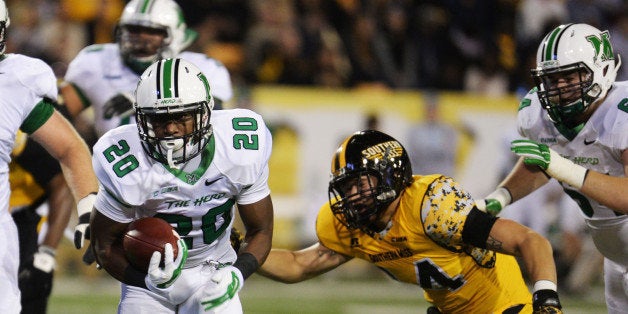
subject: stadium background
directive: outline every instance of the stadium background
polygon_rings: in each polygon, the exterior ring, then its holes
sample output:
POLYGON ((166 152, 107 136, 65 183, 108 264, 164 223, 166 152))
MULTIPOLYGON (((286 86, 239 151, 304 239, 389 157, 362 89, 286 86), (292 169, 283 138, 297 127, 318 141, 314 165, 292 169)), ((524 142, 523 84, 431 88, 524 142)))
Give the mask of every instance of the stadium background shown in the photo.
MULTIPOLYGON (((408 140, 407 130, 410 125, 424 120, 425 93, 437 94, 443 121, 471 132, 463 134, 456 160, 456 178, 475 196, 481 197, 495 185, 499 175, 497 165, 505 154, 502 139, 513 127, 518 100, 530 87, 529 68, 533 66, 536 47, 542 35, 557 24, 567 22, 586 22, 610 31, 616 52, 625 55, 628 48, 628 15, 626 0, 494 0, 484 1, 376 0, 372 1, 348 0, 186 0, 180 2, 189 23, 200 35, 192 50, 204 52, 224 63, 232 75, 236 96, 226 107, 250 107, 262 114, 272 129, 274 140, 270 181, 276 213, 274 246, 288 248, 302 247, 314 241, 313 220, 319 205, 326 200, 329 159, 338 142, 350 132, 362 128, 367 117, 378 116, 381 129, 404 141, 408 140), (382 47, 393 53, 381 55, 382 47)), ((356 261, 318 279, 295 285, 281 285, 254 275, 241 293, 247 313, 342 313, 421 312, 425 306, 418 288, 392 282, 364 263, 356 261)), ((86 45, 113 41, 113 29, 126 0, 6 0, 11 13, 8 50, 42 58, 62 77, 68 62, 86 45)), ((59 251, 59 261, 50 308, 50 313, 113 313, 117 300, 117 285, 107 274, 80 264, 80 253, 65 239, 59 251)), ((565 296, 563 302, 569 313, 598 313, 604 311, 602 290, 597 281, 590 294, 580 297, 565 296)), ((617 80, 628 80, 628 66, 623 66, 617 80)))

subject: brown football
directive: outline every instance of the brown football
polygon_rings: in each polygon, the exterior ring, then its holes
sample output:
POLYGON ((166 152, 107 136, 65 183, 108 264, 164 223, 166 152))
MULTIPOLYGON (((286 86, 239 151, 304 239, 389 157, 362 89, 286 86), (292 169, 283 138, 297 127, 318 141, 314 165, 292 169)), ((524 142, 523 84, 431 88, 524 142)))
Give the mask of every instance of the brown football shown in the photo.
POLYGON ((133 267, 142 272, 147 273, 150 260, 154 251, 159 251, 162 257, 161 262, 161 266, 163 266, 164 260, 164 249, 166 243, 171 243, 175 259, 178 252, 177 242, 179 237, 173 227, 163 219, 152 217, 146 217, 134 221, 129 225, 123 239, 122 243, 125 255, 127 259, 133 267))

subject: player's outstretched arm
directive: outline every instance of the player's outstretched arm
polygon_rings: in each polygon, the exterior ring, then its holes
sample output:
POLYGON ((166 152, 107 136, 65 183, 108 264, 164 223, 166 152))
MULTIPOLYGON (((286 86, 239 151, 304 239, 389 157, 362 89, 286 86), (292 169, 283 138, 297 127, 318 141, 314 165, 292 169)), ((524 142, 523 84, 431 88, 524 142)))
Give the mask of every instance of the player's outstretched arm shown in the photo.
POLYGON ((309 247, 298 251, 292 251, 280 249, 272 249, 265 262, 258 270, 258 274, 283 283, 297 283, 317 276, 333 269, 350 260, 350 258, 331 250, 319 243, 317 243, 309 247))
MULTIPOLYGON (((519 140, 512 143, 511 150, 521 157, 522 155, 523 162, 529 166, 536 166, 552 177, 577 189, 585 195, 618 212, 624 213, 628 213, 628 196, 625 192, 628 187, 628 177, 622 177, 612 176, 587 169, 558 154, 546 145, 526 140, 519 140)), ((628 149, 621 154, 622 165, 624 165, 624 175, 628 174, 628 149)))
POLYGON ((77 202, 91 193, 98 191, 98 184, 97 179, 92 167, 90 150, 80 136, 67 120, 59 113, 55 111, 51 117, 38 129, 31 136, 39 143, 54 157, 60 162, 68 185, 74 197, 77 202))
POLYGON ((487 248, 512 255, 520 256, 522 259, 533 283, 533 301, 534 313, 561 313, 561 306, 557 292, 557 277, 555 263, 553 256, 551 244, 542 236, 531 229, 511 220, 505 219, 497 219, 494 224, 487 240, 487 248))

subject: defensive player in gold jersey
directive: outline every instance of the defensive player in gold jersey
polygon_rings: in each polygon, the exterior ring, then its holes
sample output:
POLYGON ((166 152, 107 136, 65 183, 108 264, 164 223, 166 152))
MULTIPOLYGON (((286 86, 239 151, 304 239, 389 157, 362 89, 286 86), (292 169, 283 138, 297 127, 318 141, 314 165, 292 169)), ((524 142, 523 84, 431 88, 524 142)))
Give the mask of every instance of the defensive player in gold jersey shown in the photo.
POLYGON ((424 289, 426 300, 433 304, 431 312, 455 313, 561 313, 561 306, 556 289, 556 272, 550 242, 530 229, 511 220, 496 218, 477 209, 471 196, 452 178, 441 175, 413 175, 408 155, 400 143, 388 135, 378 131, 369 130, 354 133, 341 144, 332 159, 332 177, 329 187, 329 202, 321 207, 316 224, 319 242, 310 247, 297 251, 273 249, 258 273, 271 279, 287 283, 300 282, 331 270, 355 257, 371 262, 396 280, 417 285, 424 289), (529 292, 514 256, 521 257, 534 283, 534 298, 529 292))

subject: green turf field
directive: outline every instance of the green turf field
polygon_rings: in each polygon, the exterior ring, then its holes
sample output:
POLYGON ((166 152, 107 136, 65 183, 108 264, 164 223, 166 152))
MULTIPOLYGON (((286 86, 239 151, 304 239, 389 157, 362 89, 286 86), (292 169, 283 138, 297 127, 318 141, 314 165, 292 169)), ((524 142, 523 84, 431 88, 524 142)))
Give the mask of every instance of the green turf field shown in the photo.
MULTIPOLYGON (((427 304, 422 297, 422 293, 417 287, 392 281, 386 278, 370 278, 362 280, 341 277, 338 271, 306 282, 290 285, 277 283, 256 275, 247 280, 243 290, 240 294, 245 313, 297 313, 301 314, 314 313, 399 313, 425 313, 427 304)), ((118 299, 118 284, 114 280, 106 278, 90 279, 75 277, 56 278, 49 306, 49 314, 96 314, 115 313, 118 299)), ((603 295, 603 287, 594 285, 588 295, 578 297, 560 296, 566 313, 606 313, 603 295)))

